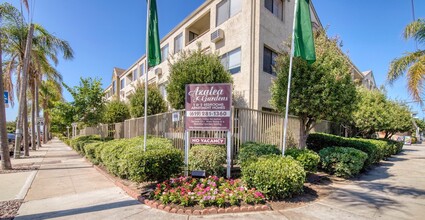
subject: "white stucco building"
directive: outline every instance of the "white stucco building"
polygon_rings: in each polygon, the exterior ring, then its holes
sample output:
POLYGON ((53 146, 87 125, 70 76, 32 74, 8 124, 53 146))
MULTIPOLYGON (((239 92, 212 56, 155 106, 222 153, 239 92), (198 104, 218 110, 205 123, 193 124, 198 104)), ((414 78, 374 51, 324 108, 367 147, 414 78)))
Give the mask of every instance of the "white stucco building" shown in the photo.
MULTIPOLYGON (((149 71, 149 83, 156 83, 164 96, 169 72, 167 57, 171 55, 178 56, 179 52, 183 50, 197 49, 198 41, 202 46, 203 50, 207 51, 216 52, 222 57, 222 62, 232 75, 234 79, 234 94, 239 97, 238 106, 261 110, 271 110, 270 102, 270 88, 275 75, 271 67, 277 54, 282 48, 282 42, 288 39, 292 30, 294 0, 207 0, 165 36, 161 41, 162 62, 149 71)), ((105 97, 109 100, 116 96, 121 100, 126 101, 134 89, 137 81, 144 82, 146 76, 145 72, 146 58, 143 56, 131 66, 124 69, 114 68, 111 83, 105 90, 105 97)), ((317 28, 322 26, 313 5, 311 5, 311 12, 313 27, 317 28)), ((353 79, 359 82, 363 82, 364 75, 353 65, 352 73, 353 79)))

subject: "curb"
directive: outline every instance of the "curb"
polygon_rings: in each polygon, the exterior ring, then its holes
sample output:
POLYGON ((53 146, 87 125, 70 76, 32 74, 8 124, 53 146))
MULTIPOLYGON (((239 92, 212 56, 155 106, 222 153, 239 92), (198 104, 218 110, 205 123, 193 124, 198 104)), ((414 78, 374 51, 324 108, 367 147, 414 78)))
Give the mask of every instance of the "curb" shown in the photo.
POLYGON ((34 180, 37 173, 38 173, 38 169, 37 171, 31 171, 31 173, 30 175, 25 182, 23 186, 19 192, 16 196, 15 199, 21 199, 23 200, 26 196, 27 192, 28 194, 29 189, 31 186, 34 180))

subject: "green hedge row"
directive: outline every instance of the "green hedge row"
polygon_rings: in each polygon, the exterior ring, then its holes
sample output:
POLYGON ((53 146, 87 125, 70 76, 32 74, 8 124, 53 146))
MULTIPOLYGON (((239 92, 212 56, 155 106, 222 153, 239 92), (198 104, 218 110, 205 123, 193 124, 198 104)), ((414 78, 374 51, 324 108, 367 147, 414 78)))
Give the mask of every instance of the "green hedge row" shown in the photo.
POLYGON ((293 157, 296 160, 300 162, 306 171, 312 172, 316 172, 319 164, 320 162, 320 156, 315 152, 311 150, 305 149, 290 148, 285 151, 285 155, 293 157))
POLYGON ((163 181, 173 176, 181 174, 183 166, 183 153, 179 150, 174 148, 170 140, 162 138, 157 138, 151 137, 147 138, 147 149, 144 153, 143 146, 143 137, 139 137, 128 139, 123 139, 107 141, 100 141, 99 136, 84 136, 72 140, 70 144, 73 148, 86 156, 91 161, 95 164, 101 164, 111 173, 117 176, 138 182, 149 181, 163 181))
POLYGON ((341 147, 349 147, 360 150, 366 153, 368 157, 365 162, 364 167, 365 168, 369 167, 371 164, 378 163, 383 159, 390 157, 392 155, 400 152, 402 148, 402 143, 398 143, 393 141, 387 140, 368 139, 354 138, 347 138, 328 134, 320 133, 313 133, 308 136, 307 141, 307 148, 317 152, 325 148, 330 147, 336 146, 341 147))
POLYGON ((320 155, 322 168, 327 172, 335 175, 341 177, 347 178, 352 177, 359 174, 364 165, 364 163, 368 157, 366 153, 356 149, 348 147, 328 147, 320 150, 319 155, 320 155))

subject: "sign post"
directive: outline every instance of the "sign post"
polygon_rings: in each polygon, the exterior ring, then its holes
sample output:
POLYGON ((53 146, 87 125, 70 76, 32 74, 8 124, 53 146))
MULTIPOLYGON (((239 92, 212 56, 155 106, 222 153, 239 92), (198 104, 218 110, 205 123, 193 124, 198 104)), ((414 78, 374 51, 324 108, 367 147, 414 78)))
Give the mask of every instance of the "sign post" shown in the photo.
POLYGON ((216 84, 190 84, 186 85, 185 110, 186 108, 185 121, 185 160, 186 170, 185 174, 188 175, 188 153, 190 144, 227 144, 227 178, 230 178, 231 158, 231 127, 232 85, 227 83, 218 83, 216 84), (190 138, 190 131, 227 131, 227 141, 223 138, 197 137, 190 138))

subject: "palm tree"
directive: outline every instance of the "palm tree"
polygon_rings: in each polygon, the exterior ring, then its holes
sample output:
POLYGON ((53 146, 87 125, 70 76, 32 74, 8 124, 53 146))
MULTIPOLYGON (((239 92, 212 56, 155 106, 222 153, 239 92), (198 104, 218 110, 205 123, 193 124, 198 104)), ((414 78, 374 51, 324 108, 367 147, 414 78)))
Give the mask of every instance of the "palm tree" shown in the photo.
MULTIPOLYGON (((413 52, 408 52, 402 57, 394 59, 391 63, 387 78, 391 84, 393 82, 405 73, 406 73, 408 82, 408 91, 416 101, 420 101, 422 104, 421 95, 423 91, 425 75, 425 50, 418 49, 413 52)), ((406 40, 412 38, 419 44, 425 43, 425 19, 419 19, 407 25, 404 31, 404 37, 406 40)))
MULTIPOLYGON (((68 42, 62 40, 51 34, 41 26, 36 24, 30 24, 34 27, 34 31, 32 39, 32 45, 30 52, 30 62, 28 66, 28 77, 30 78, 30 82, 32 81, 39 85, 44 76, 51 79, 57 79, 59 84, 63 78, 61 77, 50 63, 53 62, 56 66, 58 62, 58 53, 61 52, 64 59, 73 59, 73 52, 68 42)), ((21 27, 11 26, 3 31, 8 34, 8 39, 11 41, 7 48, 7 52, 9 55, 10 59, 7 64, 7 75, 11 78, 12 72, 16 73, 17 79, 17 88, 24 89, 28 87, 21 85, 21 72, 19 70, 24 68, 25 64, 25 50, 27 42, 25 42, 26 36, 30 33, 26 30, 28 25, 25 24, 21 27)), ((23 120, 20 121, 25 121, 25 113, 19 115, 23 120)), ((20 100, 20 106, 25 107, 26 103, 20 100)), ((16 143, 15 151, 19 153, 18 143, 16 143)), ((10 79, 10 83, 9 87, 13 88, 12 81, 10 79)), ((34 100, 36 100, 37 92, 35 92, 34 100)), ((16 126, 21 128, 21 123, 16 126)), ((37 109, 38 104, 36 101, 36 107, 37 109)), ((35 87, 30 85, 34 90, 35 87)))
POLYGON ((48 80, 42 82, 40 89, 41 105, 43 109, 43 116, 45 121, 44 126, 44 134, 43 141, 47 140, 49 136, 50 120, 51 111, 54 107, 54 103, 59 101, 63 101, 62 92, 62 88, 61 84, 56 81, 52 79, 48 79, 48 80))
MULTIPOLYGON (((1 159, 1 169, 6 170, 12 169, 12 167, 9 155, 8 143, 7 139, 6 122, 6 116, 5 109, 4 96, 0 94, 0 129, 1 159)), ((17 11, 14 7, 7 3, 5 3, 0 5, 0 23, 3 24, 2 20, 5 19, 7 23, 11 21, 19 18, 17 11)), ((2 36, 2 32, 0 29, 0 92, 4 92, 4 84, 3 80, 4 78, 2 59, 3 58, 2 53, 2 46, 3 40, 2 36)), ((29 11, 28 0, 22 0, 21 2, 25 5, 26 9, 29 11)), ((12 96, 13 98, 13 90, 9 90, 12 96)))

